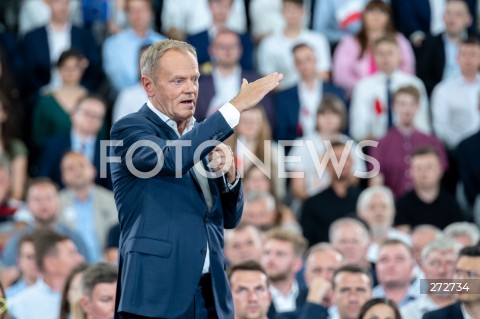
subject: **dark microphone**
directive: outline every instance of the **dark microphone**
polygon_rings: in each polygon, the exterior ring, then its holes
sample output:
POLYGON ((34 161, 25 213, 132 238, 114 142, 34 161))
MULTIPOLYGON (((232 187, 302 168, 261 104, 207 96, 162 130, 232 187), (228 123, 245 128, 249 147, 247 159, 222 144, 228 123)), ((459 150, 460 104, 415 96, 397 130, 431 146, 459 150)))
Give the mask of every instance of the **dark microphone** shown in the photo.
POLYGON ((225 194, 230 192, 230 187, 229 189, 228 183, 226 178, 226 174, 224 174, 222 175, 216 179, 218 187, 219 187, 220 191, 221 194, 225 194))

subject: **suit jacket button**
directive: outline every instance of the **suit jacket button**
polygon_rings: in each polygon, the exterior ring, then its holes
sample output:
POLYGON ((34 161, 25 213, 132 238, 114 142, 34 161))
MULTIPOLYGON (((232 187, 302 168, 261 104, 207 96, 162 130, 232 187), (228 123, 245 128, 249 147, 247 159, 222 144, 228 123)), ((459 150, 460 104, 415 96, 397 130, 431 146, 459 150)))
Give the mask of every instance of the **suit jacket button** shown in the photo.
POLYGON ((207 251, 206 247, 205 249, 204 247, 202 250, 201 248, 201 253, 202 255, 206 255, 207 251))

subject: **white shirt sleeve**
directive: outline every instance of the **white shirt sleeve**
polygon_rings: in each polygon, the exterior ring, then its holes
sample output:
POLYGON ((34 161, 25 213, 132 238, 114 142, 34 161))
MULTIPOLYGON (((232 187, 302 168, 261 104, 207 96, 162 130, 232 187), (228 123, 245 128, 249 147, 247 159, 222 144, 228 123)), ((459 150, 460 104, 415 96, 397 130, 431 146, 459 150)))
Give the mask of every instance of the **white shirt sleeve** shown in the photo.
POLYGON ((219 110, 221 114, 222 114, 226 121, 230 126, 232 128, 233 128, 237 125, 238 125, 240 118, 240 112, 230 103, 225 103, 219 110))

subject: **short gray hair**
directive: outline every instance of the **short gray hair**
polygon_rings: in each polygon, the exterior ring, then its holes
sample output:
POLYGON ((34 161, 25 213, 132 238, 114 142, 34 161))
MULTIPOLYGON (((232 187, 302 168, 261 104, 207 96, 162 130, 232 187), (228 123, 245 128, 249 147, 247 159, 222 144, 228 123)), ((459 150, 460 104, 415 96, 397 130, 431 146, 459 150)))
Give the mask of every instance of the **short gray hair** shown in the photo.
POLYGON ((332 251, 336 253, 340 256, 341 256, 342 260, 342 262, 345 258, 344 254, 336 248, 331 244, 326 242, 321 242, 314 245, 309 248, 306 254, 306 260, 311 255, 318 252, 332 251))
POLYGON ((167 51, 174 50, 187 54, 189 53, 193 55, 196 60, 197 56, 196 51, 194 47, 186 42, 171 39, 167 39, 155 43, 150 46, 142 53, 140 60, 140 70, 142 76, 147 76, 155 80, 155 71, 158 66, 160 60, 167 51))
POLYGON ((357 214, 364 210, 370 202, 374 194, 380 194, 384 196, 394 216, 395 212, 395 204, 393 195, 390 189, 386 187, 381 185, 372 186, 365 189, 360 195, 357 202, 357 214))
POLYGON ((477 245, 478 242, 480 238, 480 232, 478 228, 475 224, 467 222, 455 222, 457 223, 453 223, 446 227, 443 231, 444 235, 451 237, 454 237, 460 235, 467 235, 471 240, 471 245, 477 245))
POLYGON ((340 227, 345 226, 352 226, 350 225, 358 226, 363 232, 364 238, 367 243, 370 241, 370 233, 366 225, 359 220, 354 218, 348 217, 343 217, 345 218, 340 218, 336 220, 336 221, 332 223, 329 229, 329 238, 330 242, 333 242, 334 233, 336 233, 340 227))
POLYGON ((268 211, 272 211, 276 209, 276 202, 274 197, 271 193, 258 191, 259 192, 250 192, 246 195, 245 196, 244 200, 245 204, 260 201, 265 201, 267 205, 267 209, 268 211))
POLYGON ((430 253, 437 250, 442 251, 452 250, 453 251, 458 255, 458 253, 462 247, 462 245, 451 238, 443 235, 442 235, 428 244, 427 244, 423 250, 421 256, 422 260, 426 260, 430 253))

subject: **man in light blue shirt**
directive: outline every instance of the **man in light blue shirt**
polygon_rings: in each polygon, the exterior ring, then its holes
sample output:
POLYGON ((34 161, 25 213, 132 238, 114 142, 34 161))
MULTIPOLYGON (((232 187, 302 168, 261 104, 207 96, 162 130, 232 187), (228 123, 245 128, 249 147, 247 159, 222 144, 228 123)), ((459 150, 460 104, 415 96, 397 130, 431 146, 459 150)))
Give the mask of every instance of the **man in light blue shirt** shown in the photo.
POLYGON ((41 273, 41 278, 33 285, 10 300, 8 310, 12 318, 19 319, 58 319, 61 300, 61 294, 67 277, 74 268, 83 262, 83 258, 78 252, 74 244, 68 237, 47 229, 37 230, 34 236, 37 266, 41 273))
POLYGON ((112 85, 118 93, 121 90, 138 83, 140 74, 138 62, 139 60, 138 53, 142 45, 155 43, 165 38, 151 29, 151 24, 153 15, 152 4, 152 0, 126 0, 126 10, 129 23, 129 27, 123 31, 106 39, 103 49, 103 55, 104 69, 112 85))

